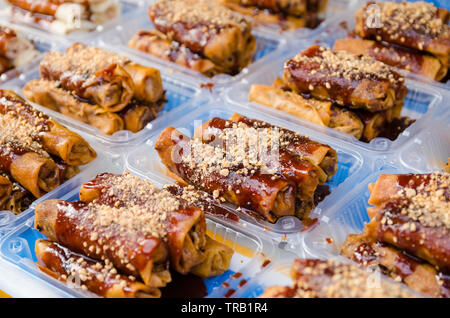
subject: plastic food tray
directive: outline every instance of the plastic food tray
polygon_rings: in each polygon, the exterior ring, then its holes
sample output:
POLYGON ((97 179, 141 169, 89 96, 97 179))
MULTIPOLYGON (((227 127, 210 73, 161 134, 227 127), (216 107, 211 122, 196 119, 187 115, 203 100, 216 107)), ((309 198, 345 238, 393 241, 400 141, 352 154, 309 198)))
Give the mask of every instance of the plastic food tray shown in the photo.
MULTIPOLYGON (((361 232, 367 217, 368 183, 374 182, 381 173, 422 173, 441 169, 450 154, 450 109, 447 102, 450 97, 448 87, 407 73, 407 84, 409 91, 402 114, 418 119, 394 141, 378 137, 370 143, 363 143, 350 136, 311 123, 259 104, 247 102, 251 84, 269 84, 282 73, 282 64, 300 51, 318 42, 331 46, 341 33, 337 28, 342 20, 349 19, 362 2, 331 0, 326 20, 315 30, 299 30, 292 32, 279 32, 261 25, 254 29, 260 45, 254 63, 234 77, 223 75, 210 79, 173 64, 162 61, 128 48, 126 42, 140 28, 152 28, 146 13, 148 5, 154 1, 123 1, 124 15, 93 32, 63 37, 50 34, 32 26, 12 25, 35 41, 40 51, 63 50, 75 41, 98 46, 129 56, 133 61, 160 69, 168 99, 163 112, 143 130, 136 134, 124 131, 108 136, 87 125, 42 107, 38 108, 81 135, 92 145, 99 155, 95 161, 82 168, 80 174, 34 202, 28 210, 19 215, 0 210, 0 262, 32 280, 43 288, 49 288, 62 297, 95 297, 95 295, 59 282, 38 270, 34 253, 34 241, 42 236, 33 226, 35 205, 39 202, 53 198, 76 201, 80 185, 103 172, 120 173, 127 170, 140 177, 149 179, 158 186, 172 182, 153 147, 161 131, 170 125, 191 136, 195 127, 216 116, 227 119, 235 112, 295 131, 312 139, 329 145, 338 151, 338 173, 328 182, 331 192, 309 215, 318 221, 312 226, 306 227, 295 217, 285 217, 272 224, 255 219, 237 210, 231 204, 224 205, 239 217, 238 221, 207 215, 208 232, 211 236, 231 246, 235 251, 230 269, 222 275, 204 281, 209 297, 259 297, 266 287, 273 285, 290 285, 289 270, 293 259, 297 257, 332 258, 338 257, 340 247, 347 234, 361 232), (200 86, 206 83, 213 83, 211 91, 200 86)), ((0 79, 0 88, 12 89, 19 93, 28 81, 38 76, 39 57, 24 68, 22 73, 8 74, 0 79)), ((4 290, 13 296, 20 294, 18 285, 16 290, 4 290)), ((441 1, 438 5, 442 7, 447 3, 441 1)))

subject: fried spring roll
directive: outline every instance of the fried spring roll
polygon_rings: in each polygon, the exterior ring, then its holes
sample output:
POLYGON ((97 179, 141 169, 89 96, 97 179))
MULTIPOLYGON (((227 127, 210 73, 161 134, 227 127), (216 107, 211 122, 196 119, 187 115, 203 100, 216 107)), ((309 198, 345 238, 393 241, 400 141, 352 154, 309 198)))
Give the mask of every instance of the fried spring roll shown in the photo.
POLYGON ((117 114, 121 117, 124 123, 124 128, 134 133, 138 132, 144 128, 148 123, 156 118, 158 114, 162 107, 162 103, 155 103, 149 104, 136 100, 132 100, 128 106, 117 114))
POLYGON ((151 214, 141 207, 135 206, 126 209, 81 202, 69 202, 58 200, 50 200, 37 204, 35 212, 35 227, 54 242, 60 243, 74 252, 83 254, 96 260, 103 261, 109 260, 116 268, 125 274, 141 278, 146 285, 156 288, 165 286, 170 280, 170 275, 166 267, 168 254, 167 247, 163 239, 165 235, 165 226, 160 226, 164 222, 165 209, 163 204, 159 205, 161 209, 159 215, 151 214))
POLYGON ((7 0, 9 3, 22 9, 33 13, 37 13, 45 15, 55 16, 59 8, 65 4, 72 3, 78 7, 83 12, 85 12, 85 7, 83 6, 87 4, 87 1, 83 4, 84 1, 76 1, 54 0, 36 0, 32 1, 26 0, 7 0), (79 2, 79 5, 74 3, 79 2))
POLYGON ((230 202, 239 206, 253 210, 271 222, 275 222, 277 218, 286 215, 295 215, 295 203, 296 187, 282 176, 269 173, 270 169, 266 170, 255 165, 244 164, 246 162, 231 162, 227 160, 227 155, 222 149, 205 144, 198 140, 193 140, 177 131, 172 127, 168 127, 160 135, 155 145, 163 164, 173 173, 186 182, 202 190, 211 194, 216 198, 221 197, 230 202))
POLYGON ((128 46, 135 49, 174 63, 184 66, 201 73, 206 76, 211 77, 220 72, 220 68, 211 61, 193 52, 183 45, 175 41, 171 41, 166 35, 156 30, 140 30, 132 37, 128 43, 128 46))
POLYGON ((7 177, 0 174, 0 210, 4 210, 6 206, 7 201, 9 200, 12 192, 13 186, 12 182, 7 177))
POLYGON ((125 70, 129 73, 133 81, 135 87, 134 96, 136 99, 150 103, 156 103, 163 97, 164 93, 162 81, 161 76, 159 70, 151 67, 147 67, 133 62, 129 62, 124 65, 125 70))
POLYGON ((41 61, 39 71, 42 79, 53 81, 59 81, 62 88, 67 90, 72 91, 80 97, 88 100, 104 108, 108 111, 115 112, 119 111, 126 107, 133 97, 135 89, 135 86, 132 78, 122 65, 127 63, 128 59, 114 53, 79 43, 76 43, 68 48, 65 53, 55 52, 48 52, 41 61))
POLYGON ((224 244, 220 243, 206 235, 205 255, 206 254, 205 260, 200 264, 194 267, 190 272, 196 275, 205 278, 216 276, 223 274, 229 268, 230 262, 234 252, 231 248, 224 244))
POLYGON ((318 45, 313 45, 284 64, 284 82, 293 91, 299 93, 306 93, 318 99, 331 101, 341 106, 345 106, 350 108, 363 109, 373 112, 387 109, 402 101, 408 92, 404 82, 404 78, 388 66, 369 57, 362 55, 356 55, 342 51, 334 52, 318 45))
POLYGON ((5 209, 11 211, 15 214, 19 214, 29 208, 31 204, 35 199, 33 195, 27 190, 17 182, 13 182, 13 187, 11 195, 7 202, 5 204, 5 209))
POLYGON ((128 277, 121 274, 117 274, 117 270, 109 263, 98 262, 85 256, 71 251, 63 246, 48 240, 38 239, 35 244, 35 251, 39 266, 42 271, 57 279, 64 281, 68 281, 73 283, 77 281, 81 283, 81 288, 88 290, 100 296, 107 298, 159 298, 161 294, 160 290, 146 285, 141 282, 135 280, 134 277, 128 277))
POLYGON ((450 270, 450 240, 448 218, 448 211, 450 211, 450 193, 449 188, 450 174, 436 172, 431 174, 417 175, 381 175, 376 184, 370 186, 371 196, 368 203, 377 205, 367 210, 372 219, 367 226, 368 235, 375 240, 394 246, 428 262, 444 273, 448 274, 450 270))
POLYGON ((359 139, 362 137, 363 125, 360 119, 352 113, 334 106, 328 101, 322 101, 311 98, 307 99, 298 94, 274 87, 263 85, 252 85, 249 95, 250 101, 257 102, 266 106, 281 110, 285 112, 320 125, 329 127, 352 135, 359 139))
POLYGON ((8 60, 13 66, 18 67, 25 64, 29 62, 38 56, 38 52, 35 47, 32 41, 20 35, 13 30, 6 27, 0 26, 0 55, 8 60))
MULTIPOLYGON (((246 151, 252 151, 254 147, 262 151, 266 148, 277 147, 271 143, 279 143, 280 137, 279 131, 274 128, 262 128, 258 130, 243 123, 235 123, 216 117, 204 123, 195 130, 194 137, 199 139, 206 143, 210 143, 223 148, 227 151, 227 148, 233 149, 233 147, 244 147, 246 151)), ((280 149, 273 149, 278 152, 276 158, 278 167, 277 172, 295 184, 297 188, 297 196, 302 200, 312 200, 317 187, 320 183, 324 183, 327 179, 327 175, 312 163, 295 155, 280 147, 280 149)), ((301 215, 305 214, 302 210, 301 215)))
POLYGON ((360 234, 352 234, 348 235, 341 249, 341 254, 366 267, 377 266, 386 274, 397 280, 401 281, 414 290, 435 297, 450 297, 450 279, 445 275, 441 275, 434 267, 427 263, 416 258, 414 258, 399 250, 382 243, 376 242, 367 237, 366 233, 360 234))
POLYGON ((188 48, 194 53, 200 54, 222 68, 228 73, 233 75, 238 73, 251 62, 252 57, 256 50, 257 44, 255 37, 251 33, 251 25, 244 17, 222 6, 214 1, 202 0, 161 0, 149 7, 148 14, 156 29, 188 48))
POLYGON ((355 29, 355 33, 363 38, 375 39, 378 41, 384 41, 417 50, 431 53, 441 60, 442 65, 448 65, 450 52, 450 27, 448 24, 449 16, 449 12, 444 9, 436 8, 432 3, 418 2, 376 2, 370 1, 360 8, 355 15, 356 20, 355 29))
POLYGON ((442 64, 440 60, 433 56, 424 54, 393 45, 387 45, 381 42, 354 38, 350 38, 346 39, 340 39, 335 42, 333 50, 338 51, 345 51, 357 55, 363 54, 371 57, 376 60, 391 66, 410 71, 430 78, 439 81, 447 75, 448 66, 442 64))
POLYGON ((31 135, 38 139, 45 151, 57 156, 63 160, 69 165, 77 166, 87 164, 92 161, 97 157, 96 153, 82 137, 61 125, 45 114, 35 109, 27 103, 18 95, 12 91, 8 90, 0 90, 0 115, 4 115, 8 114, 23 121, 28 126, 38 130, 38 132, 31 135))
POLYGON ((54 81, 40 80, 35 79, 27 83, 24 87, 22 92, 27 99, 33 102, 90 125, 97 128, 107 135, 111 135, 117 131, 123 130, 125 126, 122 118, 117 114, 106 111, 101 107, 81 100, 67 91, 59 87, 59 83, 54 81))
POLYGON ((76 166, 71 166, 67 164, 59 158, 52 157, 53 161, 54 160, 58 168, 59 172, 60 182, 61 184, 77 175, 80 171, 80 168, 76 166))
POLYGON ((280 130, 280 147, 299 156, 304 159, 308 160, 318 167, 319 167, 325 172, 329 180, 337 171, 337 154, 335 150, 329 146, 312 140, 307 137, 299 135, 299 134, 284 128, 274 126, 268 123, 259 120, 251 119, 237 113, 235 113, 230 117, 230 121, 238 123, 243 123, 249 126, 252 126, 256 128, 276 128, 280 130))
POLYGON ((168 245, 172 267, 180 273, 185 274, 189 272, 192 268, 205 260, 204 252, 206 241, 206 228, 205 217, 201 210, 190 205, 174 196, 170 193, 157 188, 150 182, 127 173, 123 175, 118 175, 103 173, 84 185, 80 189, 80 199, 85 202, 93 202, 126 208, 134 204, 144 207, 148 206, 147 199, 150 193, 155 193, 155 197, 167 198, 176 203, 168 213, 167 219, 169 224, 167 229, 168 245))

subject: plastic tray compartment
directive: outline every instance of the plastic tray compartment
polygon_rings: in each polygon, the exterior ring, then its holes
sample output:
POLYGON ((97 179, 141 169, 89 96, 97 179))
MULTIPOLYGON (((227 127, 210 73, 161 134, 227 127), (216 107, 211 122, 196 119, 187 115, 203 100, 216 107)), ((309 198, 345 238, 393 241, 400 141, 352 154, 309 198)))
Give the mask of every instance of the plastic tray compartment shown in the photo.
MULTIPOLYGON (((115 132, 113 135, 106 135, 98 129, 85 123, 64 115, 60 113, 31 102, 35 107, 51 116, 62 124, 78 132, 82 132, 92 137, 93 141, 106 149, 117 149, 117 147, 130 147, 141 142, 143 136, 156 127, 158 122, 164 121, 164 115, 179 106, 187 102, 195 99, 199 101, 206 98, 210 94, 205 92, 201 95, 201 90, 178 81, 176 77, 161 72, 167 101, 156 119, 152 121, 143 129, 136 133, 124 130, 115 132)), ((32 68, 26 72, 22 73, 18 78, 5 82, 1 87, 11 89, 21 94, 23 87, 32 79, 40 78, 39 73, 39 64, 37 60, 32 68)), ((130 59, 137 63, 148 66, 158 68, 158 66, 143 60, 136 57, 130 56, 130 59)), ((59 51, 64 51, 67 45, 59 45, 59 51)), ((124 53, 118 50, 110 49, 122 55, 124 53)))
POLYGON ((93 31, 74 31, 63 35, 51 33, 50 31, 34 23, 22 23, 13 21, 3 12, 8 5, 6 0, 0 0, 0 20, 14 25, 19 25, 31 31, 36 30, 37 32, 51 36, 57 41, 61 42, 70 41, 86 41, 102 34, 103 32, 112 28, 120 23, 124 20, 126 21, 145 5, 145 1, 125 0, 120 0, 121 10, 121 15, 110 21, 98 26, 93 31))
POLYGON ((299 118, 281 111, 253 102, 249 102, 249 92, 252 85, 257 84, 271 85, 276 77, 282 77, 283 73, 283 66, 286 61, 292 58, 299 52, 303 51, 314 43, 304 42, 298 44, 296 48, 289 53, 270 64, 263 67, 240 82, 227 89, 224 94, 227 101, 233 104, 243 105, 279 117, 296 124, 309 127, 340 139, 348 141, 365 151, 389 151, 394 149, 405 143, 406 140, 413 138, 425 127, 429 126, 432 118, 446 112, 448 108, 445 102, 447 92, 439 88, 406 78, 406 85, 408 88, 408 93, 404 101, 404 106, 402 112, 402 116, 407 116, 417 120, 402 133, 398 137, 395 141, 380 137, 372 139, 370 143, 366 143, 358 140, 352 136, 335 130, 331 128, 321 126, 299 118))
POLYGON ((268 37, 265 33, 254 29, 253 33, 257 39, 257 49, 252 64, 242 70, 239 74, 232 76, 225 74, 219 74, 211 78, 205 76, 200 73, 174 63, 163 60, 149 54, 128 47, 128 42, 137 31, 155 29, 147 13, 147 9, 152 2, 151 0, 148 5, 139 12, 133 15, 133 19, 126 20, 125 21, 96 39, 99 43, 107 46, 119 48, 129 53, 159 64, 161 69, 165 72, 173 73, 177 74, 177 78, 186 82, 194 84, 199 87, 209 84, 216 86, 230 85, 231 82, 235 82, 257 69, 261 66, 266 64, 284 51, 286 47, 286 41, 279 37, 273 38, 268 37))
MULTIPOLYGON (((332 48, 337 40, 346 38, 348 33, 353 31, 355 26, 355 14, 359 8, 360 8, 369 0, 363 0, 348 8, 345 13, 334 19, 333 21, 323 28, 321 28, 322 34, 315 34, 314 41, 321 44, 332 48)), ((440 87, 445 89, 446 85, 445 83, 435 81, 427 77, 404 70, 396 68, 397 71, 408 77, 422 82, 428 84, 440 87)), ((435 1, 425 0, 425 2, 429 2, 440 8, 449 8, 449 4, 439 3, 443 1, 435 1)), ((377 0, 380 2, 392 1, 393 0, 377 0)), ((418 0, 408 1, 411 2, 417 2, 418 0)), ((393 1, 401 2, 400 0, 395 0, 393 1)), ((450 83, 448 80, 447 85, 450 83)))
MULTIPOLYGON (((209 297, 223 297, 225 286, 229 286, 233 281, 245 279, 250 280, 261 268, 266 256, 276 257, 276 251, 270 242, 262 239, 248 231, 244 231, 236 227, 232 227, 207 219, 207 233, 213 238, 233 248, 235 252, 231 261, 230 268, 222 275, 203 280, 209 297)), ((35 240, 45 237, 33 227, 34 219, 34 209, 20 222, 15 222, 14 227, 0 242, 0 257, 29 274, 46 286, 53 288, 63 297, 95 297, 96 295, 84 291, 80 288, 63 283, 41 272, 36 265, 36 257, 34 251, 35 240)), ((117 173, 122 173, 123 167, 119 161, 115 162, 103 161, 101 166, 97 166, 90 174, 78 179, 72 187, 66 189, 66 193, 56 197, 71 201, 78 200, 79 187, 85 182, 91 179, 98 173, 106 171, 117 173)), ((154 181, 154 185, 163 186, 158 181, 154 181)))
MULTIPOLYGON (((194 105, 187 105, 166 116, 166 126, 172 126, 192 137, 194 129, 204 122, 214 117, 219 117, 227 119, 236 112, 252 118, 260 119, 298 132, 320 142, 328 144, 338 152, 338 171, 328 183, 332 193, 342 182, 364 177, 369 168, 363 168, 365 161, 362 155, 354 151, 350 145, 337 139, 327 137, 308 128, 299 126, 253 110, 235 105, 228 105, 221 101, 214 100, 197 109, 194 105)), ((161 161, 154 147, 155 142, 163 129, 159 129, 152 134, 145 143, 134 149, 127 157, 127 168, 142 175, 150 176, 162 180, 167 183, 175 181, 166 175, 167 170, 161 161)), ((298 234, 304 226, 299 219, 291 216, 283 217, 275 224, 256 219, 236 210, 234 211, 240 218, 239 223, 248 228, 252 228, 262 234, 268 232, 272 237, 280 242, 287 240, 286 234, 298 234)), ((315 210, 321 210, 322 205, 328 201, 327 197, 315 210)), ((228 219, 227 223, 234 223, 228 219)))

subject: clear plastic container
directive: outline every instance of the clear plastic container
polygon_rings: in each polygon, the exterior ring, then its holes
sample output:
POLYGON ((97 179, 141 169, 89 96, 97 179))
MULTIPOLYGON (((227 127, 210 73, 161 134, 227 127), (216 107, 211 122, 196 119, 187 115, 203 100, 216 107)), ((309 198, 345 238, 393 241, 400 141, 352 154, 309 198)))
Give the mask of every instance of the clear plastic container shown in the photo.
POLYGON ((331 128, 321 126, 286 113, 254 102, 249 102, 249 92, 252 85, 257 84, 272 85, 273 81, 278 77, 282 77, 283 73, 283 66, 286 61, 292 58, 298 53, 310 47, 313 43, 306 41, 304 42, 298 42, 295 49, 270 64, 260 68, 258 71, 251 74, 238 83, 227 89, 223 93, 224 98, 232 104, 240 105, 273 115, 299 125, 312 128, 351 143, 356 147, 365 151, 373 151, 382 152, 392 151, 402 145, 410 139, 415 137, 423 128, 429 126, 432 122, 433 118, 437 117, 448 111, 448 106, 446 102, 448 91, 436 86, 427 85, 426 83, 408 78, 407 77, 405 83, 408 89, 408 93, 404 101, 404 105, 402 111, 402 116, 407 116, 417 121, 401 133, 395 141, 382 137, 375 138, 368 143, 357 140, 354 136, 345 133, 339 132, 331 128))
POLYGON ((124 51, 156 64, 160 65, 160 69, 167 73, 172 73, 177 75, 177 79, 181 80, 197 87, 201 87, 207 85, 213 89, 224 86, 228 86, 232 83, 240 80, 250 73, 262 66, 267 64, 279 55, 285 51, 287 41, 279 37, 270 37, 265 32, 254 30, 253 33, 257 40, 257 49, 252 64, 242 70, 238 75, 232 76, 225 74, 219 74, 211 78, 205 76, 200 73, 174 63, 163 60, 141 51, 128 47, 128 42, 136 32, 143 29, 148 30, 155 29, 147 13, 148 6, 134 14, 132 19, 124 20, 123 23, 117 25, 109 31, 102 34, 102 36, 97 38, 97 44, 120 49, 124 51))
MULTIPOLYGON (((332 48, 337 40, 346 38, 348 33, 353 31, 355 26, 355 14, 359 8, 361 8, 367 0, 359 1, 348 7, 344 14, 340 15, 327 25, 320 29, 320 34, 316 33, 316 37, 309 37, 308 40, 314 40, 313 44, 320 44, 332 48)), ((437 82, 430 78, 401 69, 395 68, 398 72, 412 79, 431 85, 446 89, 450 83, 450 81, 444 82, 437 82)), ((444 8, 449 9, 449 3, 445 1, 433 1, 427 0, 424 2, 429 2, 440 8, 444 8)), ((379 2, 393 1, 393 0, 377 0, 379 2)), ((295 42, 290 42, 293 44, 293 48, 295 48, 295 42)), ((408 1, 411 2, 415 2, 420 0, 408 1)), ((400 2, 402 0, 394 0, 395 1, 400 2)))
MULTIPOLYGON (((92 137, 93 142, 103 148, 114 149, 125 148, 134 146, 142 141, 143 136, 157 127, 159 123, 163 122, 164 114, 180 106, 189 101, 195 100, 198 104, 203 100, 207 99, 210 93, 206 90, 202 90, 198 88, 179 81, 176 76, 161 72, 167 101, 158 116, 156 120, 152 121, 143 129, 136 133, 124 130, 116 132, 112 135, 107 135, 98 129, 80 121, 72 119, 72 118, 34 103, 30 103, 40 110, 49 115, 62 124, 77 132, 82 132, 92 137)), ((39 59, 29 66, 28 70, 22 73, 19 77, 6 82, 1 87, 11 89, 21 94, 23 88, 30 80, 40 78, 39 73, 39 63, 41 59, 39 59)), ((160 69, 157 65, 133 56, 128 57, 136 63, 160 69)), ((55 47, 51 47, 51 49, 63 52, 69 44, 60 44, 55 47)), ((128 55, 118 50, 113 51, 124 55, 128 55)))
POLYGON ((123 21, 127 21, 147 5, 146 1, 132 0, 120 0, 121 11, 120 16, 101 25, 98 25, 93 31, 86 31, 76 30, 63 35, 51 33, 50 31, 35 23, 17 22, 10 17, 5 10, 9 5, 6 2, 6 0, 0 0, 0 21, 13 25, 22 26, 25 30, 36 31, 39 33, 53 37, 57 41, 62 42, 83 41, 87 41, 96 37, 119 24, 123 21))
MULTIPOLYGON (((235 112, 242 114, 248 117, 263 120, 275 125, 290 129, 315 140, 329 145, 338 152, 338 172, 326 183, 332 192, 342 184, 365 176, 371 168, 370 158, 354 149, 351 144, 315 131, 309 128, 293 124, 262 112, 258 112, 253 109, 236 105, 226 104, 220 98, 211 101, 201 107, 194 104, 188 104, 166 115, 166 126, 153 132, 146 140, 146 142, 135 148, 130 152, 127 158, 127 168, 132 171, 152 178, 156 178, 172 184, 174 180, 166 175, 166 170, 154 148, 155 143, 161 131, 168 126, 172 126, 191 137, 195 128, 204 122, 215 117, 227 119, 235 112)), ((280 219, 274 224, 257 219, 235 209, 235 213, 240 217, 239 224, 248 228, 255 228, 261 233, 269 233, 277 242, 294 240, 293 244, 298 245, 294 242, 304 225, 297 217, 287 216, 280 219)), ((320 210, 322 206, 328 199, 327 198, 317 206, 316 210, 320 210)))
MULTIPOLYGON (((231 284, 225 282, 245 279, 249 280, 261 270, 263 262, 267 257, 276 258, 278 252, 267 237, 257 235, 251 231, 218 221, 207 218, 207 233, 213 238, 231 247, 234 252, 229 269, 221 275, 203 280, 209 297, 224 297, 224 289, 231 284)), ((94 294, 84 291, 80 288, 63 283, 41 272, 36 264, 36 257, 34 251, 34 246, 37 239, 45 237, 33 227, 34 219, 34 209, 37 204, 33 204, 32 208, 15 219, 11 224, 7 235, 0 240, 0 257, 16 268, 31 275, 39 282, 56 290, 61 297, 95 297, 94 294)), ((104 158, 89 170, 70 180, 61 190, 60 194, 52 197, 72 201, 80 199, 78 195, 80 186, 94 177, 98 173, 106 172, 119 173, 124 171, 123 163, 119 156, 116 160, 104 158)), ((159 181, 150 179, 157 186, 163 186, 159 181)))

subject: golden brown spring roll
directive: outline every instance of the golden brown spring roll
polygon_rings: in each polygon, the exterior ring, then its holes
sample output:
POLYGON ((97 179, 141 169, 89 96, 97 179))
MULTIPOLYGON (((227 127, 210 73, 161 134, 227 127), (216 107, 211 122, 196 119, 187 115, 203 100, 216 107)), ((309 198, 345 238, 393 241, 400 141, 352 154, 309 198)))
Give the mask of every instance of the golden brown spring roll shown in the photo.
POLYGON ((447 274, 450 270, 450 242, 448 212, 450 208, 450 193, 449 189, 450 173, 435 172, 430 174, 414 175, 381 175, 377 182, 369 187, 371 191, 371 196, 368 203, 377 205, 368 209, 369 215, 373 219, 367 226, 368 235, 375 240, 394 246, 426 261, 435 266, 440 271, 447 274))
POLYGON ((390 67, 369 57, 362 55, 356 55, 342 51, 332 51, 318 45, 313 45, 285 63, 284 70, 284 82, 293 92, 309 94, 314 97, 323 100, 328 100, 339 105, 351 108, 364 109, 372 112, 389 109, 404 99, 408 91, 404 83, 404 78, 390 67))
POLYGON ((258 166, 254 160, 250 160, 251 164, 240 161, 232 162, 227 160, 227 154, 220 148, 204 144, 199 140, 192 140, 172 127, 168 127, 160 135, 155 145, 163 164, 173 173, 181 179, 203 191, 210 193, 216 198, 221 197, 228 201, 241 207, 253 210, 271 222, 275 222, 277 218, 286 215, 295 215, 295 201, 296 189, 294 185, 283 177, 278 175, 269 173, 271 169, 258 166))
POLYGON ((32 135, 37 138, 42 145, 44 150, 63 159, 67 164, 77 166, 87 164, 92 161, 97 157, 96 153, 82 137, 61 125, 45 114, 35 109, 24 101, 21 97, 11 90, 0 90, 0 115, 8 114, 18 118, 24 122, 30 127, 32 127, 39 132, 32 135))
POLYGON ((368 272, 355 265, 332 260, 306 259, 295 259, 292 265, 291 276, 295 285, 291 288, 271 288, 260 297, 265 298, 271 297, 292 298, 405 298, 414 297, 414 294, 399 284, 386 280, 379 280, 379 284, 375 284, 372 277, 373 273, 368 272))
POLYGON ((133 81, 135 89, 134 92, 134 98, 149 103, 154 103, 159 101, 163 97, 164 93, 161 75, 159 70, 151 67, 147 67, 133 62, 125 63, 124 67, 131 77, 133 81))
POLYGON ((90 125, 97 128, 107 135, 111 135, 117 131, 124 130, 125 126, 122 118, 115 113, 106 111, 100 106, 85 102, 70 93, 70 92, 59 87, 59 83, 54 81, 40 80, 35 79, 27 83, 24 87, 22 92, 27 99, 33 102, 90 125))
MULTIPOLYGON (((167 212, 167 239, 171 262, 171 266, 180 273, 185 274, 189 272, 193 267, 204 261, 205 257, 204 253, 206 241, 206 226, 205 217, 201 210, 174 196, 168 192, 157 188, 150 182, 127 173, 120 175, 105 173, 99 175, 94 179, 83 185, 80 189, 80 199, 85 202, 94 202, 113 206, 126 208, 133 205, 138 205, 144 208, 149 207, 148 198, 152 192, 156 200, 160 197, 160 200, 168 200, 173 203, 173 207, 167 212)), ((159 212, 150 210, 150 213, 159 212)))
POLYGON ((355 55, 363 54, 371 57, 388 65, 413 72, 430 78, 439 81, 447 75, 448 66, 442 64, 440 60, 433 56, 417 52, 393 45, 387 45, 381 42, 354 38, 348 38, 346 39, 340 39, 335 42, 333 50, 338 51, 346 51, 355 55))
MULTIPOLYGON (((222 148, 226 151, 232 152, 234 147, 242 147, 248 152, 255 150, 263 152, 266 147, 268 152, 273 148, 277 152, 275 158, 277 166, 276 173, 280 174, 295 184, 297 188, 297 197, 302 200, 313 200, 315 192, 319 183, 324 183, 329 178, 324 172, 308 160, 303 159, 281 147, 277 147, 276 143, 280 143, 281 136, 279 131, 274 127, 257 129, 248 126, 244 123, 237 123, 228 121, 217 116, 197 127, 194 133, 194 138, 200 139, 203 143, 213 144, 222 148), (257 149, 252 148, 257 147, 257 149)), ((297 216, 305 215, 304 211, 299 212, 295 211, 297 216)), ((265 155, 261 152, 260 156, 265 155)))
POLYGON ((1 174, 0 175, 0 210, 4 210, 6 206, 6 204, 10 197, 12 192, 13 185, 11 181, 5 176, 1 174))
POLYGON ((137 206, 122 208, 111 207, 106 205, 81 202, 70 202, 58 200, 50 200, 37 204, 35 211, 35 227, 52 241, 57 242, 74 252, 80 253, 96 260, 103 261, 109 260, 114 266, 123 273, 141 278, 146 285, 156 288, 165 286, 170 280, 170 275, 167 268, 168 251, 164 238, 166 234, 165 218, 167 217, 167 205, 173 203, 168 200, 157 202, 148 202, 158 204, 159 214, 148 213, 148 209, 137 206))
POLYGON ((341 249, 341 254, 366 267, 378 267, 386 274, 398 281, 401 281, 414 290, 435 297, 442 297, 446 298, 450 297, 450 281, 449 277, 438 272, 435 267, 425 262, 413 257, 402 251, 382 243, 374 241, 367 237, 366 233, 360 234, 352 234, 348 235, 341 249))
POLYGON ((307 99, 298 94, 275 87, 263 85, 252 85, 249 95, 250 100, 285 112, 320 125, 329 127, 352 135, 359 139, 361 138, 364 126, 359 118, 350 112, 333 106, 331 102, 317 100, 313 98, 307 99))
POLYGON ((124 129, 128 130, 134 133, 138 132, 144 128, 148 123, 156 118, 158 114, 162 107, 162 103, 154 103, 150 104, 136 100, 132 100, 126 108, 116 114, 122 118, 124 125, 124 129))
POLYGON ((92 292, 100 296, 107 298, 159 298, 161 294, 160 290, 146 285, 141 282, 136 280, 133 276, 126 276, 118 273, 115 267, 108 261, 102 262, 96 261, 85 256, 71 251, 63 246, 48 240, 38 239, 35 244, 35 251, 39 266, 42 271, 57 279, 74 283, 79 283, 81 288, 92 292))
POLYGON ((134 94, 135 86, 132 78, 122 65, 126 63, 128 59, 112 52, 89 46, 79 43, 75 43, 63 53, 53 51, 46 54, 40 64, 40 75, 42 79, 54 81, 59 81, 62 88, 67 90, 72 91, 80 97, 88 100, 102 107, 106 110, 114 112, 119 111, 128 105, 134 94))
POLYGON ((193 52, 183 45, 175 41, 170 40, 166 35, 156 30, 140 30, 132 37, 128 43, 128 46, 135 49, 174 63, 184 66, 201 73, 206 76, 211 77, 220 72, 220 68, 211 61, 193 52))
POLYGON ((442 65, 448 65, 450 52, 450 27, 448 24, 449 16, 449 12, 444 9, 436 8, 432 3, 418 2, 378 2, 370 1, 360 8, 355 15, 356 20, 355 27, 355 33, 363 38, 375 39, 378 41, 384 41, 417 50, 431 53, 441 60, 442 65))
POLYGON ((224 273, 229 268, 230 262, 234 252, 231 248, 224 244, 218 242, 212 239, 208 236, 206 236, 205 254, 206 256, 205 260, 200 264, 191 269, 191 273, 201 277, 206 278, 220 275, 224 273))
POLYGON ((269 123, 254 119, 251 119, 237 113, 234 113, 229 120, 233 122, 242 123, 258 128, 276 128, 280 130, 281 134, 280 147, 299 156, 304 159, 308 160, 318 167, 319 167, 325 172, 329 180, 337 171, 337 154, 335 150, 329 146, 312 140, 295 132, 280 127, 274 126, 269 123))
POLYGON ((233 75, 238 73, 251 62, 253 54, 256 50, 257 44, 255 37, 251 33, 251 25, 244 17, 222 6, 214 1, 202 0, 160 0, 152 5, 148 11, 149 16, 157 30, 167 35, 172 39, 184 45, 193 52, 201 55, 218 65, 228 73, 233 75))

